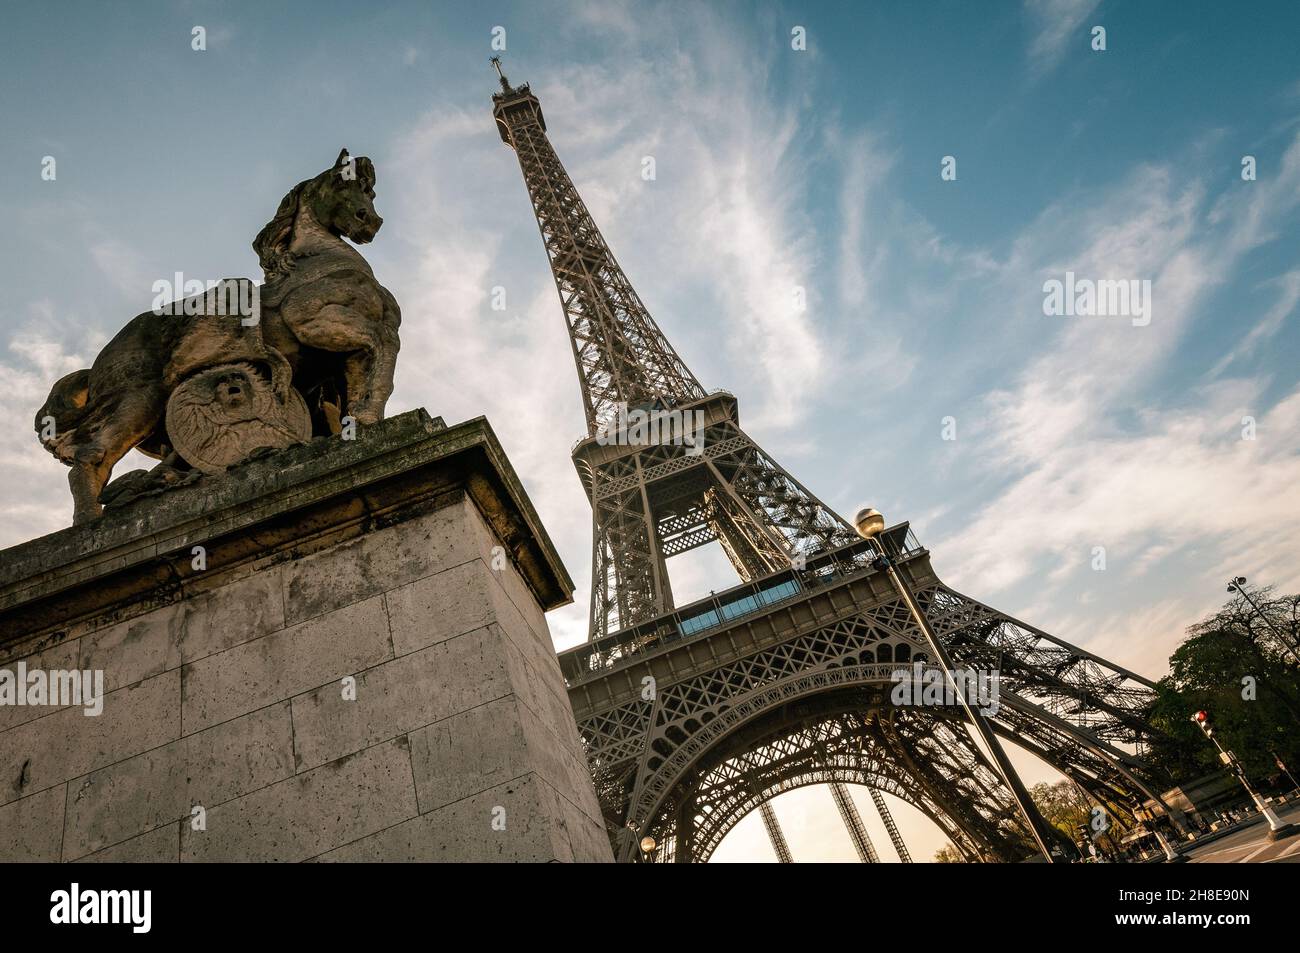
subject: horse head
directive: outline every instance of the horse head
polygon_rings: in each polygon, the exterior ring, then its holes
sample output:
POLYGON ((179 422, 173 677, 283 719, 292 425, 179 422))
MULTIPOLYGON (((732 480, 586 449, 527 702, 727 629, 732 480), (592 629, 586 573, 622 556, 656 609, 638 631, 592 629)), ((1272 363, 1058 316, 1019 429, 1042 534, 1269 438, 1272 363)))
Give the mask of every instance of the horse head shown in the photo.
POLYGON ((375 169, 369 157, 350 157, 345 147, 331 168, 295 186, 282 200, 274 218, 260 231, 253 244, 268 281, 287 274, 291 266, 289 250, 294 225, 300 211, 305 210, 334 237, 345 237, 358 244, 364 244, 373 240, 383 222, 374 207, 375 169))

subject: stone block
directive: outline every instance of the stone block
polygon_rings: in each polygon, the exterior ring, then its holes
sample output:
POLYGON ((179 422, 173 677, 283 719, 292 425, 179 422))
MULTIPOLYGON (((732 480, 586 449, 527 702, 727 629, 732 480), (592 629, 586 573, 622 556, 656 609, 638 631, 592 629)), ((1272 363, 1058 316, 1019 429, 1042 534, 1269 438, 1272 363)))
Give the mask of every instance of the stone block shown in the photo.
POLYGON ((0 804, 39 791, 164 744, 180 736, 180 686, 179 669, 156 677, 105 695, 101 716, 86 716, 80 707, 67 708, 0 733, 0 804))
POLYGON ((283 565, 286 623, 291 624, 338 609, 479 556, 477 540, 465 532, 469 504, 462 498, 453 504, 402 523, 388 526, 337 547, 283 565))
POLYGON ((387 619, 381 597, 376 597, 187 664, 183 667, 184 732, 198 731, 249 711, 355 674, 392 656, 387 619))
POLYGON ((158 828, 115 845, 77 859, 75 863, 179 863, 180 824, 185 822, 177 822, 158 828))
POLYGON ((497 620, 498 610, 493 601, 493 590, 499 590, 489 577, 487 566, 479 560, 472 560, 394 589, 385 594, 391 620, 395 653, 399 655, 406 654, 486 625, 497 620))
POLYGON ((61 784, 0 806, 0 863, 24 862, 56 862, 59 858, 59 847, 63 825, 65 786, 61 784))
POLYGON ((194 806, 210 808, 293 775, 292 728, 288 702, 283 702, 207 729, 79 778, 70 782, 63 845, 64 859, 74 859, 134 837, 159 826, 189 819, 194 806))
POLYGON ((292 862, 307 859, 402 822, 417 812, 407 741, 404 737, 346 757, 208 810, 206 831, 193 831, 190 825, 181 825, 181 857, 183 861, 213 862, 292 862))
MULTIPOLYGON (((28 671, 39 669, 48 672, 54 670, 69 670, 78 668, 79 640, 71 639, 52 645, 37 653, 15 658, 0 664, 0 668, 7 669, 16 676, 19 662, 23 663, 28 671)), ((5 705, 0 707, 0 732, 40 717, 48 715, 68 706, 49 706, 5 705)))
POLYGON ((510 693, 507 662, 498 654, 503 638, 497 628, 489 626, 385 663, 357 675, 357 700, 344 700, 340 684, 332 683, 294 699, 295 754, 299 770, 310 768, 510 693))
POLYGON ((181 662, 191 662, 278 630, 286 626, 280 566, 264 566, 251 575, 194 595, 179 603, 180 616, 179 631, 181 662))
POLYGON ((111 691, 163 673, 180 665, 180 625, 183 612, 178 604, 173 604, 88 634, 81 639, 80 669, 103 670, 106 690, 111 691))
POLYGON ((499 785, 354 842, 317 858, 322 861, 473 862, 531 862, 572 861, 572 850, 559 818, 553 790, 532 774, 499 785), (494 829, 494 821, 504 824, 504 829, 494 829))

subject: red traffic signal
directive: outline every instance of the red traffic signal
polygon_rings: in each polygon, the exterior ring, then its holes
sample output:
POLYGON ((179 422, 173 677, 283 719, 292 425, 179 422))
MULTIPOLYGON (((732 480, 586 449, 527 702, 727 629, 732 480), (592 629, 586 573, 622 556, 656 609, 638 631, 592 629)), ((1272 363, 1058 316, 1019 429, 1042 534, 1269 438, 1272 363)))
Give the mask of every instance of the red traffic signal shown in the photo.
POLYGON ((1213 731, 1208 712, 1204 710, 1199 710, 1190 719, 1197 723, 1203 732, 1208 737, 1212 737, 1213 731))

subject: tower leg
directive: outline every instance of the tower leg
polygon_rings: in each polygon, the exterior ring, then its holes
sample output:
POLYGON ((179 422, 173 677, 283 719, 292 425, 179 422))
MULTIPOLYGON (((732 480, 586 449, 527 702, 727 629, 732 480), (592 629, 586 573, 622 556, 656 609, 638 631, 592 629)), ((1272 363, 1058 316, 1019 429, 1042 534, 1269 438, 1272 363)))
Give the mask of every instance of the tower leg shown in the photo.
POLYGON ((903 841, 882 794, 874 788, 870 788, 870 792, 876 808, 887 829, 894 847, 902 863, 912 863, 911 857, 903 841))
POLYGON ((792 863, 792 856, 785 838, 770 802, 764 801, 760 806, 760 812, 766 829, 779 863, 792 863))
POLYGON ((847 786, 841 783, 833 783, 829 785, 834 800, 861 862, 866 863, 879 863, 879 858, 870 839, 859 812, 853 802, 847 786))

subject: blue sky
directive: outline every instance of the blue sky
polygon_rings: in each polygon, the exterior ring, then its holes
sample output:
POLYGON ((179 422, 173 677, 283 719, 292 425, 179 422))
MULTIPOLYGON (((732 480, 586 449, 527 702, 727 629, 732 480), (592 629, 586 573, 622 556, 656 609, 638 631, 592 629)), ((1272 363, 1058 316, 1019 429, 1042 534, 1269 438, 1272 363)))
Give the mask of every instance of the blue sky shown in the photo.
MULTIPOLYGON (((1293 589, 1300 581, 1292 540, 1300 526, 1300 262, 1300 4, 1006 0, 986 3, 582 4, 62 4, 10 8, 0 44, 0 209, 8 226, 0 262, 0 482, 0 546, 50 532, 71 521, 63 469, 36 444, 29 422, 55 377, 84 366, 129 317, 149 308, 157 278, 258 275, 250 242, 291 185, 326 168, 343 145, 376 161, 383 230, 365 254, 404 309, 403 346, 390 414, 421 405, 453 422, 484 413, 494 425, 578 584, 575 605, 550 615, 561 648, 585 637, 591 515, 567 455, 584 422, 561 315, 516 163, 491 122, 490 30, 506 27, 505 70, 540 95, 553 141, 641 297, 705 386, 733 390, 749 433, 839 512, 867 503, 912 524, 950 585, 1153 677, 1184 629, 1219 604, 1229 574, 1293 589), (1144 328, 1120 318, 1043 315, 1043 281, 1065 274, 1153 281, 1153 320, 1144 328), (191 50, 192 26, 207 28, 207 51, 191 50), (506 288, 507 310, 490 310, 491 287, 506 288), (1092 26, 1106 27, 1106 51, 1090 49, 1092 26), (791 50, 792 27, 806 27, 807 51, 791 50), (1257 180, 1241 180, 1244 155, 1257 157, 1257 180), (957 180, 940 179, 942 157, 956 158, 957 180), (655 156, 656 180, 641 179, 642 157, 655 156), (40 178, 45 155, 57 160, 57 179, 40 178), (954 417, 957 440, 942 440, 943 418, 954 417), (1255 418, 1255 440, 1242 440, 1242 417, 1255 418), (806 289, 807 310, 793 308, 794 287, 806 289), (1105 547, 1106 570, 1093 570, 1094 548, 1105 547)), ((777 801, 797 856, 851 857, 825 792, 795 792, 777 801)), ((721 560, 706 550, 671 567, 679 595, 731 585, 721 560)), ((718 857, 770 857, 756 818, 746 819, 718 857)), ((938 834, 910 817, 904 825, 928 857, 938 834)))

